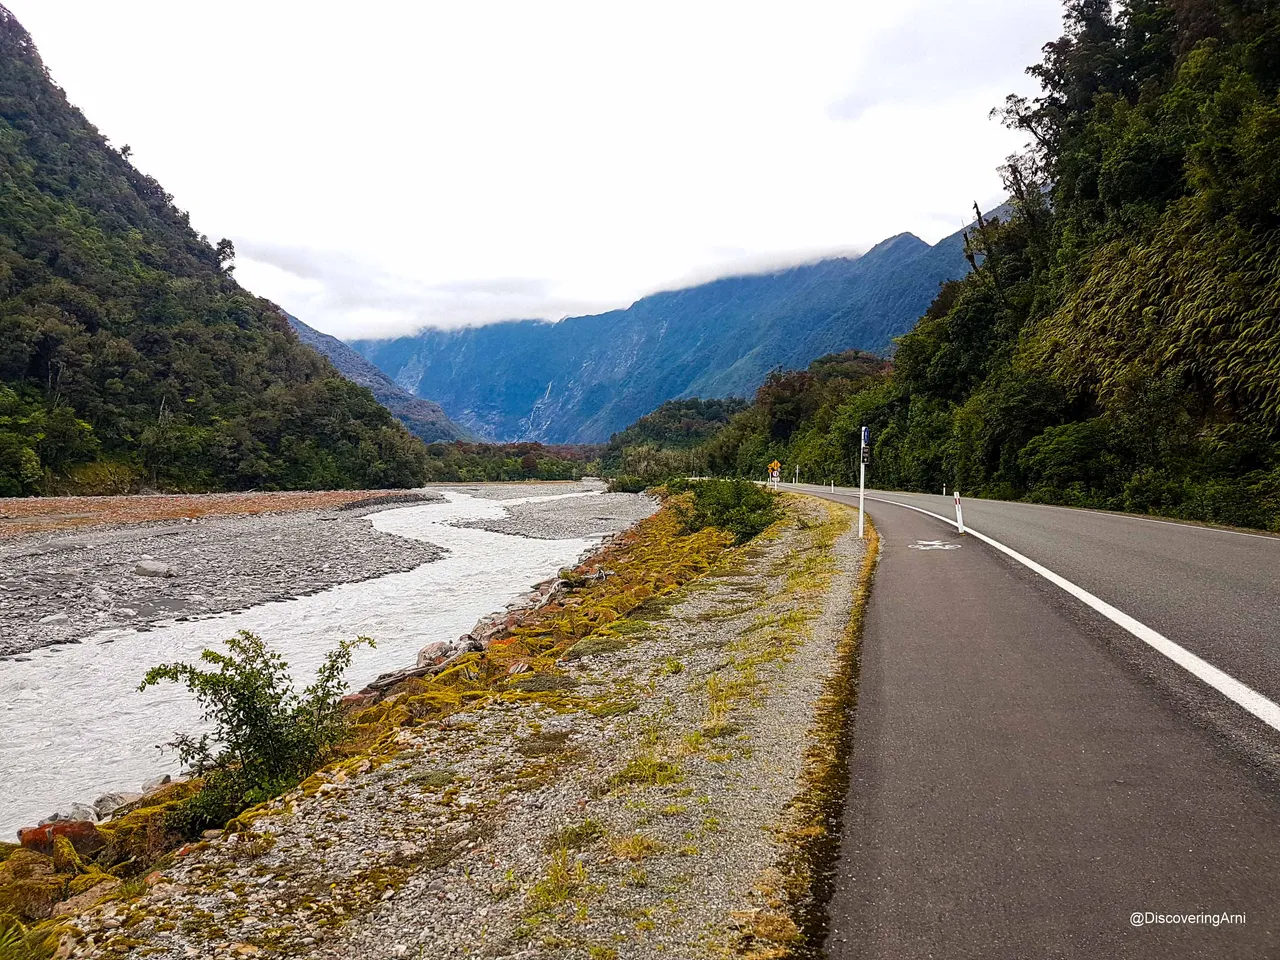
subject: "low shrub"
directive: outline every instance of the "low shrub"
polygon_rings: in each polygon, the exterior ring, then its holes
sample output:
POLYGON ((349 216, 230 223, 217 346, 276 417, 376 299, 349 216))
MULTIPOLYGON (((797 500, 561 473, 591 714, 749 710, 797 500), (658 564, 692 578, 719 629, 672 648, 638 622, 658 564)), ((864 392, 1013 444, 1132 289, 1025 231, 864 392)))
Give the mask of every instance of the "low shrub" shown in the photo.
POLYGON ((611 479, 608 486, 609 492, 634 493, 641 493, 650 485, 641 477, 629 475, 621 475, 611 479))
POLYGON ((739 479, 707 479, 689 482, 686 487, 693 497, 686 503, 676 502, 675 507, 680 514, 683 532, 692 533, 711 527, 719 528, 733 536, 735 543, 742 544, 756 536, 781 517, 778 495, 750 481, 739 479))
POLYGON ((343 676, 357 646, 374 642, 364 637, 343 641, 326 656, 315 681, 299 696, 295 691, 284 660, 259 637, 243 630, 227 641, 228 653, 205 649, 199 659, 217 669, 206 670, 190 663, 161 664, 148 672, 139 690, 167 681, 184 684, 200 704, 204 721, 214 724, 214 735, 192 736, 180 733, 168 746, 176 750, 182 763, 203 779, 203 788, 171 811, 169 824, 190 837, 209 826, 220 826, 246 808, 289 790, 322 764, 347 730, 340 702, 347 689, 343 676))

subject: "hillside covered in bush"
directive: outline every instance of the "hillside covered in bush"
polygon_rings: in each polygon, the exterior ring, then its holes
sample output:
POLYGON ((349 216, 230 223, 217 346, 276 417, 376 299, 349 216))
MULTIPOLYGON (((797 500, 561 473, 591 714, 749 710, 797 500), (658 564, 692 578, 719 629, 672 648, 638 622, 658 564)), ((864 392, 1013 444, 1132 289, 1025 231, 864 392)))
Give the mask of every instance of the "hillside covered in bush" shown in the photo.
POLYGON ((243 290, 230 275, 234 251, 228 240, 214 245, 197 233, 160 185, 131 166, 128 148, 114 149, 51 80, 27 31, 0 6, 0 497, 63 489, 120 493, 141 484, 185 490, 414 486, 426 476, 427 451, 365 389, 342 379, 328 362, 298 342, 280 310, 243 290))
POLYGON ((940 491, 944 483, 976 495, 1103 507, 1280 530, 1280 4, 1255 0, 1129 0, 1114 7, 1104 0, 1071 0, 1066 7, 1066 32, 1029 71, 1043 84, 1037 98, 1010 97, 1000 113, 1006 123, 1027 133, 1033 146, 1002 169, 1015 211, 1010 218, 981 220, 967 238, 976 271, 946 285, 912 331, 899 339, 891 368, 833 397, 813 368, 806 374, 777 375, 706 449, 710 466, 721 472, 758 476, 774 456, 816 481, 853 479, 860 426, 872 428, 874 484, 891 488, 940 491))

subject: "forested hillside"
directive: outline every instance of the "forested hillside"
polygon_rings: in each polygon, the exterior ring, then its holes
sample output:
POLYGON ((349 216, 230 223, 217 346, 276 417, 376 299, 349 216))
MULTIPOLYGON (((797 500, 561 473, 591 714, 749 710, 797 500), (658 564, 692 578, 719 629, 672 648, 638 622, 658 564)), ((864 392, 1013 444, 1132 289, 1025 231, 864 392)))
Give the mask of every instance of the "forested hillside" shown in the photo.
POLYGON ((130 165, 128 148, 113 149, 49 78, 31 38, 7 10, 0 6, 0 497, 63 489, 116 492, 141 484, 182 489, 404 486, 424 478, 427 453, 366 390, 341 378, 327 361, 299 343, 279 309, 241 289, 230 275, 234 251, 226 240, 215 246, 197 234, 160 185, 130 165))
POLYGON ((859 258, 836 258, 766 274, 726 278, 689 288, 646 296, 625 310, 552 322, 515 321, 459 330, 425 330, 413 338, 356 341, 351 345, 412 393, 438 401, 450 417, 479 436, 495 440, 526 439, 572 442, 600 442, 669 399, 693 396, 712 398, 749 395, 778 366, 800 366, 825 353, 844 349, 885 350, 925 309, 944 281, 962 276, 969 270, 960 233, 931 246, 909 233, 882 242, 859 258))
POLYGON ((316 330, 291 315, 286 315, 293 330, 301 341, 327 358, 344 378, 369 389, 377 401, 385 407, 412 433, 425 442, 461 440, 470 440, 469 434, 448 418, 438 404, 412 394, 400 387, 384 373, 340 340, 316 330))
POLYGON ((1066 34, 1046 47, 1044 61, 1029 70, 1044 87, 1037 99, 1010 98, 1001 112, 1005 122, 1029 135, 1034 147, 1003 170, 1017 212, 1009 222, 987 221, 970 233, 970 247, 982 266, 963 280, 948 284, 911 332, 899 340, 891 373, 870 380, 836 408, 810 400, 812 415, 778 420, 768 391, 710 444, 708 455, 721 470, 757 476, 774 455, 813 479, 851 479, 859 427, 873 430, 873 482, 888 487, 939 491, 944 483, 976 495, 1096 506, 1280 529, 1280 21, 1280 4, 1258 0, 1131 0, 1115 7, 1101 0, 1072 0, 1066 6, 1066 34))

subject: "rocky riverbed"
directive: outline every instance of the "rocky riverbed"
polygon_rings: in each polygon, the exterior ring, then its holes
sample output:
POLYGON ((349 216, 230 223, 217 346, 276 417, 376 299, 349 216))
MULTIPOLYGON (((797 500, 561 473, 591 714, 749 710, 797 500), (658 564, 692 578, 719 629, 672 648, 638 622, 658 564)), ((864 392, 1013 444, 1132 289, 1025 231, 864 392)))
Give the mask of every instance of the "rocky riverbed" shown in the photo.
POLYGON ((107 628, 144 628, 162 622, 212 616, 414 569, 442 556, 439 546, 379 530, 367 517, 387 509, 417 503, 442 502, 451 491, 487 500, 511 501, 505 517, 457 523, 499 533, 551 540, 597 537, 620 531, 657 509, 651 498, 603 493, 603 483, 589 482, 447 485, 410 493, 221 495, 176 497, 52 499, 47 503, 8 501, 0 544, 0 657, 19 656, 42 647, 73 642, 107 628))
POLYGON ((598 536, 617 532, 650 515, 657 509, 658 504, 655 498, 622 493, 616 494, 605 493, 598 496, 576 499, 539 500, 508 505, 508 517, 494 520, 465 521, 459 525, 505 534, 543 539, 561 539, 598 536))
MULTIPOLYGON (((376 638, 377 649, 361 649, 348 675, 356 690, 382 672, 413 666, 423 646, 451 648, 483 616, 519 599, 532 585, 573 564, 605 534, 624 529, 656 508, 653 501, 633 495, 602 496, 600 484, 530 484, 485 490, 506 496, 481 498, 445 488, 373 504, 349 496, 342 509, 306 510, 127 523, 118 519, 133 504, 113 505, 105 524, 0 537, 7 577, 0 594, 0 616, 13 654, 0 669, 0 717, 10 735, 0 740, 0 780, 19 787, 0 794, 0 826, 7 832, 78 805, 82 810, 104 792, 135 792, 142 781, 178 771, 175 757, 154 750, 176 730, 196 729, 198 714, 186 693, 175 689, 136 690, 145 671, 159 662, 191 660, 242 628, 262 635, 287 661, 300 687, 336 639, 358 635, 376 638), (471 527, 475 520, 503 524, 519 513, 509 534, 471 527), (48 705, 65 704, 52 723, 48 705)), ((185 497, 183 509, 198 513, 205 502, 185 497)), ((86 519, 82 508, 58 514, 86 519)), ((242 498, 229 505, 243 511, 250 503, 242 498)))
MULTIPOLYGON (((375 504, 346 509, 304 510, 274 514, 187 518, 151 524, 109 525, 75 532, 32 533, 0 542, 0 560, 5 574, 0 583, 0 656, 20 655, 45 646, 75 641, 107 627, 141 627, 158 621, 199 617, 243 609, 265 602, 314 593, 338 584, 356 582, 412 569, 441 556, 437 546, 378 531, 366 518, 371 513, 404 503, 383 499, 375 504)), ((443 500, 441 493, 416 494, 417 503, 443 500)))

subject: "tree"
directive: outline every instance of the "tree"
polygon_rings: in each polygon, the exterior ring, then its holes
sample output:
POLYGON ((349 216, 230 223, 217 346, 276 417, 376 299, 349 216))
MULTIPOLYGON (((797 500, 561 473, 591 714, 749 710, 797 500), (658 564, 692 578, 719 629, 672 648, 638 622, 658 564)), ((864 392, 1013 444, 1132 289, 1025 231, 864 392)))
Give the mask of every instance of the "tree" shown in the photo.
POLYGON ((224 238, 219 240, 216 246, 216 257, 219 267, 225 272, 231 272, 234 268, 235 251, 233 242, 230 239, 224 238))

